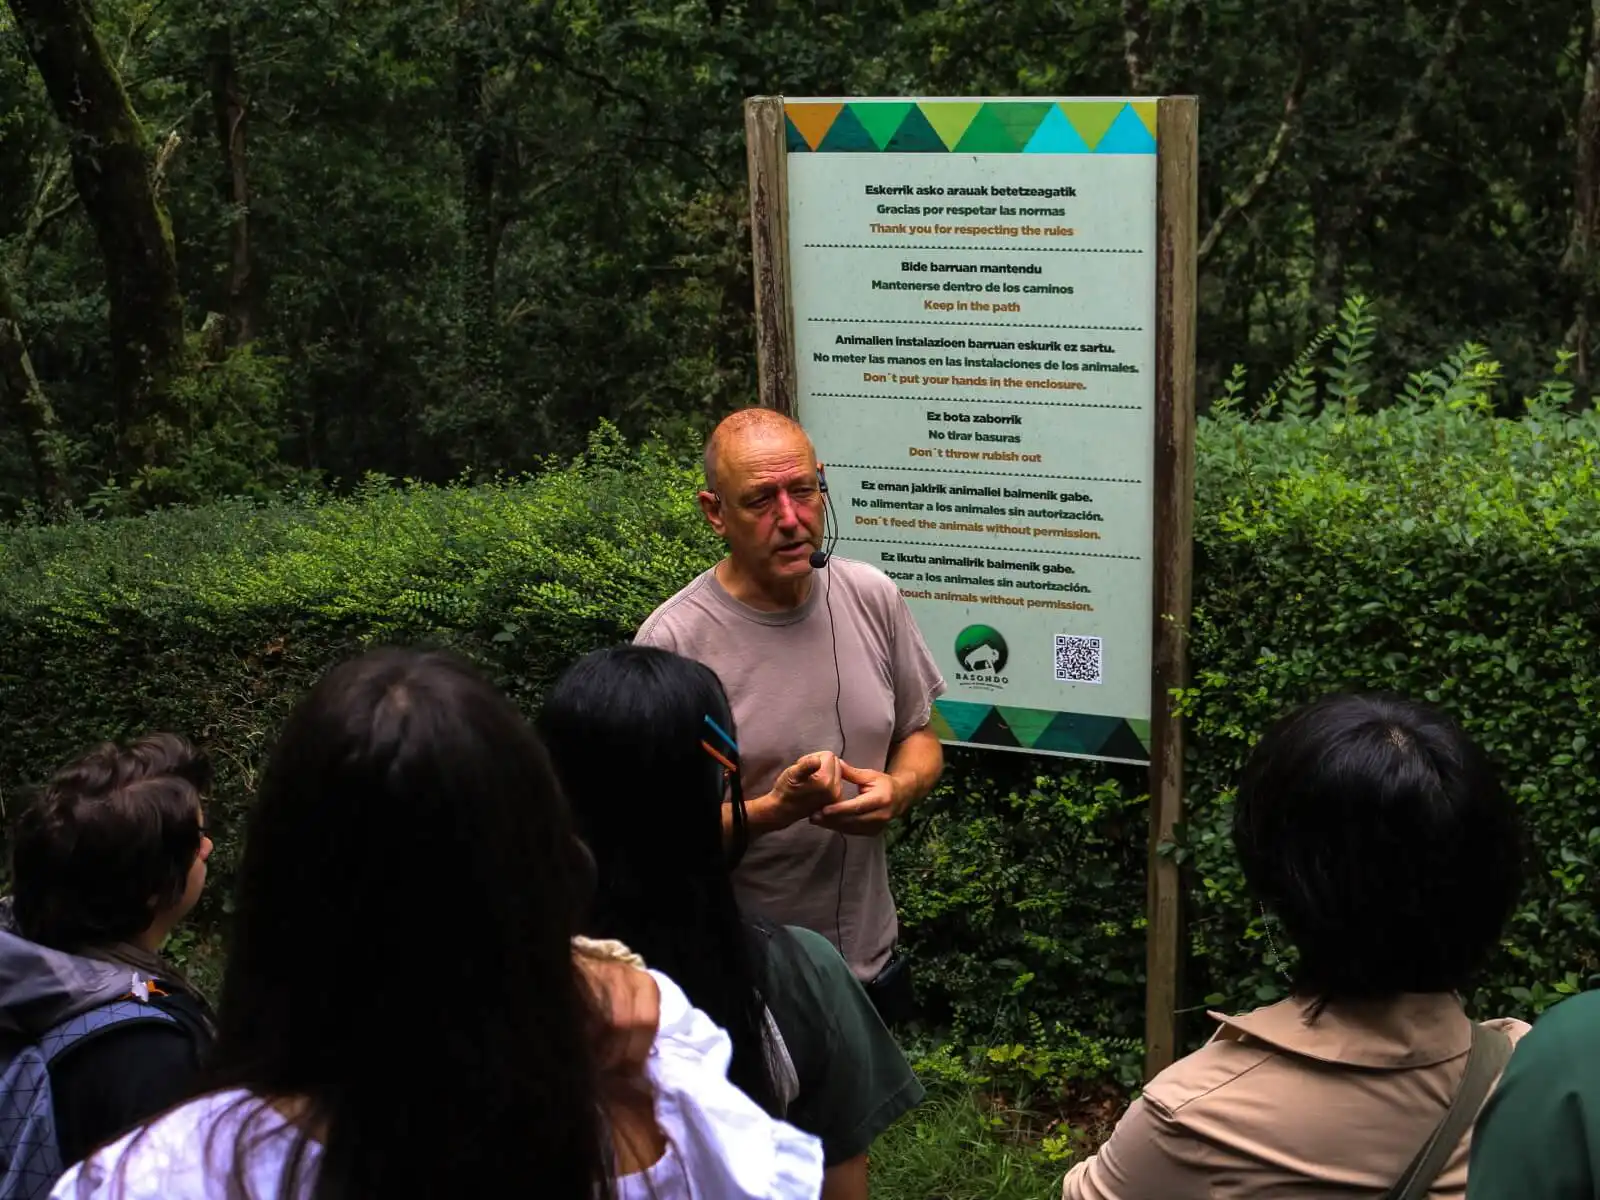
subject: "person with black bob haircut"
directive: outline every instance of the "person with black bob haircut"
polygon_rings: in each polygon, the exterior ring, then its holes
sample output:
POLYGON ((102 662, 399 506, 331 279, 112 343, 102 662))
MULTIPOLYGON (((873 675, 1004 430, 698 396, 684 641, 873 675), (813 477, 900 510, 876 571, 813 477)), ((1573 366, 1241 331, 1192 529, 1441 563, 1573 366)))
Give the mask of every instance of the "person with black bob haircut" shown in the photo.
POLYGON ((449 654, 380 649, 330 670, 291 713, 265 768, 244 846, 212 1067, 206 1092, 96 1153, 61 1179, 51 1196, 84 1200, 264 1200, 529 1195, 568 1200, 675 1200, 688 1194, 798 1200, 821 1187, 821 1151, 815 1140, 765 1117, 725 1076, 727 1040, 664 975, 628 970, 659 991, 659 1027, 640 1052, 606 1071, 605 983, 575 960, 573 941, 592 886, 592 863, 577 837, 542 744, 517 709, 467 664, 449 654))
MULTIPOLYGON (((212 849, 204 808, 213 781, 209 760, 183 737, 165 732, 148 734, 124 745, 105 741, 60 769, 18 817, 11 832, 12 895, 0 904, 0 1090, 5 1105, 29 1107, 27 1078, 18 1055, 29 1046, 45 1054, 57 1170, 191 1093, 214 1035, 212 1010, 200 990, 161 952, 170 935, 201 899, 212 849)), ((25 1123, 0 1123, 0 1177, 44 1169, 35 1144, 44 1134, 25 1123)))
POLYGON ((868 1194, 867 1151, 880 1132, 923 1098, 923 1090, 846 961, 825 937, 805 928, 777 926, 739 909, 731 874, 747 841, 738 735, 726 694, 713 670, 698 662, 651 646, 626 645, 591 653, 572 666, 551 689, 537 722, 597 865, 598 891, 588 931, 594 936, 620 939, 683 986, 691 1001, 729 1031, 734 1050, 729 1077, 764 1109, 821 1138, 827 1163, 824 1200, 858 1200, 868 1194), (733 809, 731 846, 724 841, 724 802, 733 809))
POLYGON ((1233 839, 1250 892, 1261 906, 1275 966, 1288 975, 1288 999, 1238 1016, 1212 1015, 1221 1025, 1207 1045, 1161 1072, 1122 1118, 1108 1143, 1064 1179, 1064 1200, 1140 1200, 1292 1195, 1301 1198, 1365 1195, 1402 1200, 1460 1200, 1466 1194, 1470 1126, 1526 1025, 1506 1018, 1477 1025, 1466 1016, 1460 996, 1495 948, 1520 891, 1522 849, 1515 807, 1483 755, 1455 722, 1429 706, 1391 697, 1340 694, 1326 697, 1289 714, 1258 742, 1248 760, 1234 802, 1233 839), (1292 972, 1278 953, 1294 949, 1292 972))

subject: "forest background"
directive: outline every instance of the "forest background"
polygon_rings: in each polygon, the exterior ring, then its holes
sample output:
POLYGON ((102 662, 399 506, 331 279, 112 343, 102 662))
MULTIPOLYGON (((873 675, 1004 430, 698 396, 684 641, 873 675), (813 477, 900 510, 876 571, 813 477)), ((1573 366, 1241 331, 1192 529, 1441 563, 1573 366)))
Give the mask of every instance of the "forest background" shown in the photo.
MULTIPOLYGON (((574 653, 618 638, 717 551, 692 509, 694 441, 720 415, 755 398, 741 101, 749 94, 1094 95, 1196 93, 1201 99, 1199 492, 1189 760, 1189 818, 1171 845, 1191 892, 1186 1031, 1203 1037, 1205 1010, 1274 1000, 1283 978, 1227 844, 1232 782, 1253 734, 1284 705, 1336 686, 1389 687, 1444 703, 1492 753, 1524 806, 1537 869, 1473 1010, 1531 1015, 1600 979, 1600 920, 1591 883, 1600 864, 1600 473, 1600 422, 1593 405, 1600 240, 1600 2, 1120 0, 899 3, 610 3, 605 0, 9 0, 0 10, 0 531, 0 810, 85 741, 160 724, 200 738, 220 763, 216 887, 173 950, 206 977, 219 965, 238 821, 284 706, 328 663, 375 639, 442 641, 472 655, 527 707, 574 653)), ((1063 1162, 1103 1135, 1139 1074, 1143 965, 1143 778, 1138 771, 958 752, 943 785, 892 846, 896 886, 926 1015, 908 1039, 937 1095, 874 1154, 879 1195, 955 1200, 1049 1195, 1063 1162)))
POLYGON ((1356 291, 1374 300, 1388 334, 1373 363, 1380 392, 1414 364, 1470 337, 1483 338, 1517 396, 1541 378, 1557 346, 1574 351, 1579 400, 1589 396, 1600 163, 1600 80, 1595 69, 1597 9, 1567 0, 1423 0, 1375 7, 1355 0, 1085 0, 789 2, 522 0, 10 0, 0 17, 0 511, 69 504, 108 514, 316 482, 344 487, 369 472, 437 481, 514 469, 578 450, 603 417, 629 435, 697 428, 752 396, 752 326, 741 102, 748 94, 1197 94, 1202 102, 1200 393, 1210 397, 1235 362, 1263 387, 1356 291))

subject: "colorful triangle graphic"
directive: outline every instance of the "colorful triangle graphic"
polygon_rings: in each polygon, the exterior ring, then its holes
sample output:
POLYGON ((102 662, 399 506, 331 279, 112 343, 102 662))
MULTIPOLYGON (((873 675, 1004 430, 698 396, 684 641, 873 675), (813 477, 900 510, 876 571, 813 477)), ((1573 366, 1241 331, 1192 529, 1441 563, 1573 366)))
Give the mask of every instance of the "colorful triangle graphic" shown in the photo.
POLYGON ((944 699, 935 702, 935 710, 948 727, 950 740, 962 742, 973 741, 973 735, 992 711, 992 705, 944 699))
POLYGON ((1086 101, 1082 102, 1064 102, 1059 106, 1083 139, 1090 151, 1096 150, 1098 143, 1126 106, 1123 101, 1086 101))
POLYGON ((1057 713, 1033 744, 1033 748, 1071 754, 1099 754, 1101 747, 1121 723, 1120 718, 1083 714, 1057 713))
POLYGON ((1065 101, 1057 103, 1030 101, 930 101, 792 102, 785 105, 785 139, 789 151, 925 153, 946 150, 963 153, 1067 153, 1150 154, 1156 151, 1158 101, 1065 101))
POLYGON ((848 105, 836 117, 818 147, 818 152, 874 152, 878 150, 877 145, 848 105))
POLYGON ((813 150, 817 148, 844 107, 844 103, 791 103, 785 105, 785 115, 809 148, 813 150))
POLYGON ((786 149, 792 153, 810 152, 812 148, 806 141, 804 137, 796 127, 791 119, 786 116, 785 122, 786 136, 786 149))
POLYGON ((1095 154, 1145 155, 1156 153, 1156 141, 1130 104, 1117 117, 1095 147, 1095 154))
POLYGON ((957 144, 951 149, 958 153, 1015 153, 1019 145, 997 115, 995 110, 997 106, 985 104, 980 109, 957 144))
POLYGON ((1055 107, 1051 102, 1023 101, 1019 102, 993 103, 985 106, 1005 128, 1014 146, 1019 149, 1024 148, 1040 124, 1055 107))
POLYGON ((890 139, 884 150, 893 153, 916 152, 944 152, 948 149, 919 108, 913 106, 906 115, 899 128, 890 139))
POLYGON ((1157 116, 1158 106, 1156 101, 1147 100, 1129 101, 1131 106, 1153 138, 1158 137, 1157 130, 1157 116))
POLYGON ((1052 106, 1024 148, 1026 153, 1081 154, 1088 153, 1089 149, 1082 137, 1057 106, 1052 106))
POLYGON ((886 102, 882 103, 853 103, 847 106, 867 132, 877 149, 883 150, 913 106, 908 102, 886 102))
POLYGON ((1050 753, 1107 758, 1143 763, 1149 761, 1149 722, 1109 716, 996 706, 980 703, 942 699, 935 702, 929 723, 940 740, 983 746, 1028 749, 1050 753))
POLYGON ((1056 716, 1053 711, 1024 708, 1002 707, 997 709, 1015 735, 1019 744, 1024 747, 1032 748, 1056 716))
POLYGON ((1118 721, 1117 726, 1103 742, 1098 753, 1104 757, 1140 761, 1149 761, 1149 750, 1135 735, 1126 721, 1118 721))
POLYGON ((919 108, 946 148, 952 150, 982 107, 981 102, 960 102, 921 103, 919 108))
POLYGON ((1001 747, 1016 747, 1019 743, 1003 716, 997 709, 991 708, 987 716, 969 740, 976 744, 989 745, 1001 747))

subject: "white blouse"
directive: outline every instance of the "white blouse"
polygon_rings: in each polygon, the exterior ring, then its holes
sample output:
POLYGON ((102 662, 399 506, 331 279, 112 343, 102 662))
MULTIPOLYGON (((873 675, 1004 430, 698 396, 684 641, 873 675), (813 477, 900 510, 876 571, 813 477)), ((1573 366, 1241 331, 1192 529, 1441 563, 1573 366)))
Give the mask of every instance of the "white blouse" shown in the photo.
MULTIPOLYGON (((651 971, 660 988, 660 1025, 646 1069, 654 1091, 656 1119, 669 1145, 664 1156, 646 1172, 619 1178, 616 1187, 618 1200, 817 1200, 824 1170, 820 1141, 769 1116, 726 1079, 732 1045, 726 1033, 690 1004, 679 987, 659 972, 651 971)), ((275 1197, 296 1133, 274 1107, 251 1102, 247 1093, 237 1090, 206 1094, 156 1119, 142 1135, 128 1134, 67 1171, 51 1192, 51 1200, 204 1200, 223 1193, 234 1169, 232 1154, 241 1125, 248 1122, 252 1153, 246 1174, 254 1196, 275 1197)), ((314 1141, 306 1147, 306 1165, 313 1168, 321 1149, 314 1141)), ((310 1200, 310 1181, 303 1174, 302 1200, 310 1200)))

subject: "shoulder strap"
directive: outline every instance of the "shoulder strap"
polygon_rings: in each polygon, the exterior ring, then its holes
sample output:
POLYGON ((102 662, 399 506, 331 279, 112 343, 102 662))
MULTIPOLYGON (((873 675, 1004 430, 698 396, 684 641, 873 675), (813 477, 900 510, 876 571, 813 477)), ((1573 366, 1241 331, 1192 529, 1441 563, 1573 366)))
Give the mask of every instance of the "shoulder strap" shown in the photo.
POLYGON ((103 1004, 63 1021, 40 1036, 37 1043, 47 1063, 53 1063, 64 1054, 113 1027, 133 1022, 169 1024, 182 1028, 182 1023, 170 1013, 152 1003, 129 999, 122 999, 103 1004))
POLYGON ((777 1094, 776 1098, 780 1107, 779 1118, 783 1117, 800 1094, 800 1084, 797 1070, 780 1027, 770 1008, 764 1005, 763 1012, 766 1037, 765 1044, 769 1069, 777 1094))
POLYGON ((1461 1081, 1445 1115, 1401 1177, 1386 1195, 1386 1200, 1424 1200, 1436 1180, 1463 1137, 1472 1126, 1491 1089, 1511 1056, 1512 1044, 1509 1037, 1501 1031, 1473 1022, 1470 1051, 1461 1081))
POLYGON ((785 1112, 805 1088, 814 1084, 819 1068, 818 1056, 823 1044, 816 1024, 823 1019, 818 997, 807 976, 809 960, 805 947, 790 928, 763 921, 753 926, 760 945, 759 966, 766 1008, 769 1062, 785 1112))

